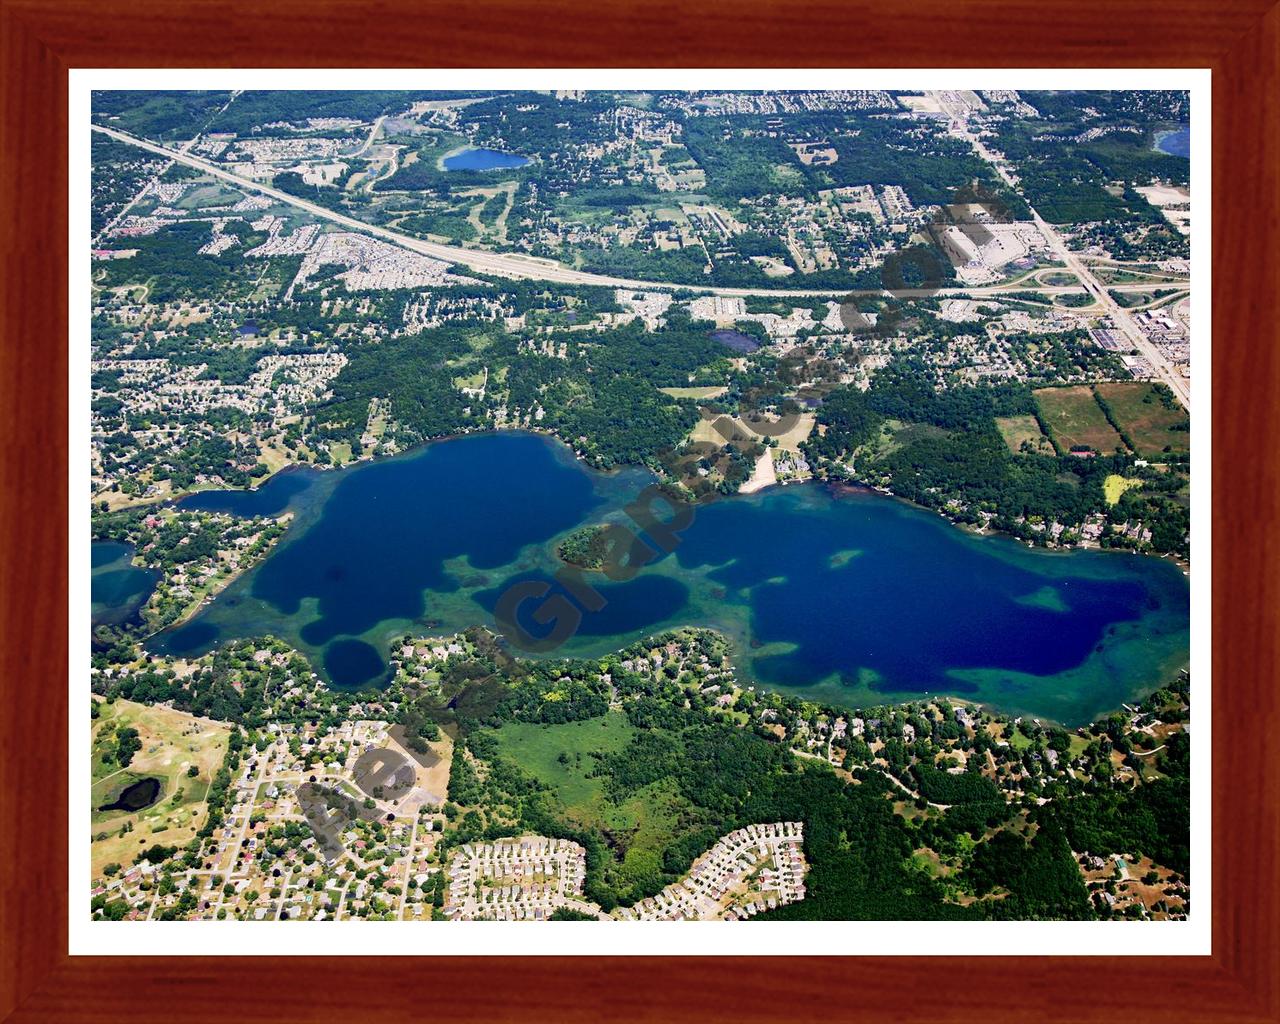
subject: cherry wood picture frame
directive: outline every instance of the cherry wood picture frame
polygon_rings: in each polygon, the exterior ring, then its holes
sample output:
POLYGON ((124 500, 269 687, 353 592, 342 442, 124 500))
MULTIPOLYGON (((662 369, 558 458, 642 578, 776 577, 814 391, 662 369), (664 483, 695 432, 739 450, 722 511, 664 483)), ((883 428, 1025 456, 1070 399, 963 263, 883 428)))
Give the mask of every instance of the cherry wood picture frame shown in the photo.
POLYGON ((0 0, 0 257, 2 261, 0 380, 0 1020, 17 1022, 396 1021, 419 1019, 556 1022, 626 1020, 1115 1021, 1130 1017, 1182 1022, 1280 1020, 1277 738, 1280 441, 1277 230, 1280 226, 1280 7, 1271 0, 988 0, 918 0, 894 3, 742 0, 727 6, 608 0, 505 0, 474 4, 383 0, 275 0, 266 4, 212 0, 0 0), (67 75, 74 67, 478 67, 1209 67, 1213 75, 1213 478, 1198 481, 1213 488, 1213 952, 1205 957, 905 957, 737 958, 69 957, 67 950, 67 507, 69 474, 88 453, 68 450, 67 75))

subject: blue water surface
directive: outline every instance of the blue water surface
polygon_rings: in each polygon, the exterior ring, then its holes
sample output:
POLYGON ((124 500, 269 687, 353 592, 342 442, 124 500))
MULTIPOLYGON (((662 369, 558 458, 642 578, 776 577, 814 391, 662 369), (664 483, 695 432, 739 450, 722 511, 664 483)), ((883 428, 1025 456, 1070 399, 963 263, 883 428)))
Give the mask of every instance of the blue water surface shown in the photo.
MULTIPOLYGON (((183 501, 248 515, 288 506, 297 513, 288 535, 257 568, 230 586, 190 622, 152 639, 153 650, 192 655, 228 638, 274 634, 297 644, 335 685, 360 686, 385 679, 388 650, 405 633, 443 635, 478 624, 499 629, 494 611, 508 587, 533 580, 579 609, 571 638, 546 656, 597 656, 658 631, 686 624, 715 627, 730 637, 745 678, 840 704, 941 693, 965 695, 1000 708, 1062 721, 1083 721, 1163 682, 1187 662, 1189 586, 1181 570, 1166 560, 1107 552, 1043 552, 1003 538, 977 537, 924 511, 883 495, 816 484, 776 488, 699 507, 674 544, 629 581, 612 582, 599 573, 582 573, 576 588, 557 579, 556 543, 581 524, 628 521, 622 508, 653 481, 640 470, 607 475, 588 470, 559 441, 510 431, 434 443, 412 454, 339 471, 278 477, 255 494, 208 492, 183 501)), ((537 620, 540 600, 522 603, 516 621, 531 635, 545 634, 555 622, 537 620)))
POLYGON ((509 169, 521 167, 531 163, 529 159, 519 155, 486 148, 469 148, 447 157, 443 161, 443 165, 446 170, 472 170, 481 171, 497 169, 509 169))
POLYGON ((1156 148, 1160 151, 1173 156, 1189 158, 1190 152, 1190 127, 1186 125, 1173 132, 1163 135, 1156 144, 1156 148))

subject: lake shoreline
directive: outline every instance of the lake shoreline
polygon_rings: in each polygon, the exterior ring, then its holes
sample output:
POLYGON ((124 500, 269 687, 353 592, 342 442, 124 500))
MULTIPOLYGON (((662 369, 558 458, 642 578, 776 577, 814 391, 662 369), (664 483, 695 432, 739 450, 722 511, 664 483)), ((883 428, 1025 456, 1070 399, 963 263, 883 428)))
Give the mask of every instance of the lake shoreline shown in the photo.
POLYGON ((436 168, 439 172, 446 173, 453 171, 475 171, 482 173, 491 170, 516 170, 533 162, 532 158, 516 153, 509 153, 503 150, 497 150, 468 141, 439 156, 436 161, 436 168), (472 152, 479 154, 495 155, 520 161, 519 163, 498 163, 488 167, 448 167, 448 161, 472 152))
POLYGON ((1189 143, 1190 125, 1180 125, 1175 127, 1166 129, 1157 129, 1153 133, 1152 151, 1165 155, 1186 158, 1187 154, 1171 151, 1163 147, 1164 141, 1170 137, 1187 134, 1189 143))
POLYGON ((294 518, 293 513, 287 511, 275 519, 285 526, 285 532, 270 541, 267 545, 251 563, 239 565, 225 577, 215 580, 207 589, 203 589, 172 621, 157 625, 149 613, 159 591, 159 584, 165 580, 164 570, 146 564, 133 544, 126 541, 109 541, 91 540, 91 544, 106 543, 121 544, 133 549, 128 562, 128 567, 155 574, 156 579, 151 592, 143 603, 139 605, 131 617, 139 630, 138 642, 144 645, 164 632, 177 629, 189 622, 231 585, 266 559, 287 536, 287 531, 294 518))
MULTIPOLYGON (((271 540, 266 547, 252 563, 241 565, 223 579, 216 581, 172 621, 152 630, 142 641, 143 643, 166 630, 175 629, 185 624, 195 617, 201 609, 211 603, 234 582, 265 560, 287 535, 288 526, 293 522, 293 513, 287 512, 278 518, 285 525, 285 533, 271 540)), ((145 623, 150 628, 152 623, 145 623)))
MULTIPOLYGON (((606 469, 593 465, 579 449, 552 429, 533 426, 495 427, 486 425, 480 428, 456 431, 434 438, 430 438, 390 455, 363 454, 341 465, 322 465, 305 462, 288 462, 250 486, 199 487, 173 495, 160 496, 126 507, 138 507, 144 504, 176 505, 189 496, 216 491, 255 493, 283 472, 309 469, 321 472, 335 472, 412 456, 430 446, 480 435, 527 434, 554 439, 572 452, 575 459, 592 472, 614 476, 628 469, 643 469, 652 473, 648 466, 629 464, 606 469)), ((791 484, 808 482, 879 494, 903 503, 912 508, 937 515, 966 534, 985 537, 1003 537, 1046 552, 1099 551, 1155 558, 1175 564, 1190 578, 1190 561, 1169 553, 1141 552, 1119 547, 1109 548, 1084 543, 1044 545, 1036 545, 1009 531, 993 527, 981 527, 954 518, 944 511, 921 505, 893 492, 891 488, 878 487, 856 481, 814 478, 807 481, 762 481, 721 498, 728 499, 754 496, 787 487, 791 484)))
POLYGON ((464 143, 439 156, 436 161, 436 169, 441 172, 447 172, 448 168, 445 167, 445 161, 459 155, 468 150, 474 148, 470 142, 464 142, 464 143))
MULTIPOLYGON (((1038 545, 1009 531, 989 526, 981 526, 954 518, 945 511, 927 507, 895 493, 891 489, 874 486, 855 481, 829 480, 822 481, 815 478, 812 482, 824 483, 834 488, 843 488, 855 493, 873 493, 890 498, 916 510, 936 515, 952 526, 971 536, 985 538, 999 537, 1013 541, 1028 548, 1048 553, 1067 553, 1075 551, 1089 551, 1110 554, 1124 554, 1157 559, 1170 562, 1180 568, 1189 579, 1191 570, 1190 561, 1169 553, 1141 552, 1121 547, 1105 548, 1100 545, 1082 542, 1073 544, 1038 545)), ((778 482, 771 486, 784 487, 788 482, 778 482)))
MULTIPOLYGON (((1120 560, 1061 549, 1052 560, 992 531, 964 530, 903 498, 848 482, 814 481, 814 487, 782 487, 694 507, 697 515, 679 529, 678 549, 626 586, 588 571, 596 595, 551 657, 592 658, 646 635, 689 624, 715 629, 734 640, 748 677, 763 687, 843 704, 909 700, 923 691, 1059 721, 1077 721, 1085 709, 1131 700, 1141 687, 1158 686, 1168 666, 1185 667, 1185 576, 1139 555, 1120 560), (1028 599, 1048 586, 1058 590, 1052 606, 1028 599)), ((379 458, 371 476, 283 489, 258 502, 275 510, 286 497, 297 516, 289 543, 226 602, 203 602, 193 611, 196 625, 173 628, 148 650, 177 656, 206 651, 216 642, 268 633, 283 637, 311 658, 335 688, 357 689, 370 680, 371 658, 385 667, 395 634, 455 632, 494 621, 495 603, 518 582, 553 580, 564 564, 555 547, 573 530, 621 518, 655 478, 633 467, 602 474, 547 431, 468 431, 469 445, 454 447, 431 441, 394 460, 379 458)), ((229 491, 226 504, 202 503, 207 510, 244 514, 229 491)))

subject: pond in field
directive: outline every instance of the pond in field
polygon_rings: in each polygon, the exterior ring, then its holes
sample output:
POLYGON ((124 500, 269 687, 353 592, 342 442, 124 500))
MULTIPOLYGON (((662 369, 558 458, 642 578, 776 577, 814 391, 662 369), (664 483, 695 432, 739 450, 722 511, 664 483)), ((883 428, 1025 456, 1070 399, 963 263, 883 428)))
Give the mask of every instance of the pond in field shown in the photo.
POLYGON ((97 808, 98 812, 114 810, 138 811, 152 804, 161 796, 161 780, 153 777, 146 777, 129 784, 115 796, 114 800, 97 808))
MULTIPOLYGON (((296 515, 288 535, 258 567, 235 582, 189 622, 152 639, 153 651, 196 654, 230 638, 274 634, 297 645, 335 685, 356 687, 384 680, 391 643, 406 633, 442 635, 481 623, 517 640, 520 631, 537 637, 571 624, 570 637, 544 656, 597 656, 664 629, 686 624, 719 628, 733 641, 742 674, 760 683, 845 706, 899 700, 926 693, 964 696, 1009 711, 1077 724, 1163 683, 1188 661, 1188 584, 1182 572, 1168 561, 1110 552, 1043 552, 1003 538, 973 536, 933 515, 881 494, 814 484, 771 489, 698 507, 674 533, 675 547, 624 583, 588 572, 581 583, 557 581, 557 541, 586 522, 633 523, 624 510, 653 482, 647 472, 631 469, 607 475, 585 468, 559 441, 510 431, 433 443, 405 456, 337 471, 294 470, 278 475, 256 492, 203 492, 182 504, 247 514, 291 508, 296 515), (495 623, 503 595, 517 596, 513 627, 495 623)), ((654 501, 659 520, 669 517, 665 504, 654 501)))

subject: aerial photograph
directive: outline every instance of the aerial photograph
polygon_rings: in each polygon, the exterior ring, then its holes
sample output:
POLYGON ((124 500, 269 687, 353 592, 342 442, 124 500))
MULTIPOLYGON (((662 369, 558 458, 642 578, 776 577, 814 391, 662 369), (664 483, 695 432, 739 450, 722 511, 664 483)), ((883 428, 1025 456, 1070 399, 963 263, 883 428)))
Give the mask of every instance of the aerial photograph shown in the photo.
POLYGON ((1185 921, 1190 917, 1191 529, 1191 94, 1181 91, 875 90, 95 91, 91 102, 88 259, 91 311, 87 456, 91 563, 87 663, 72 681, 72 716, 87 714, 91 791, 88 915, 94 921, 1108 921, 1185 921))

